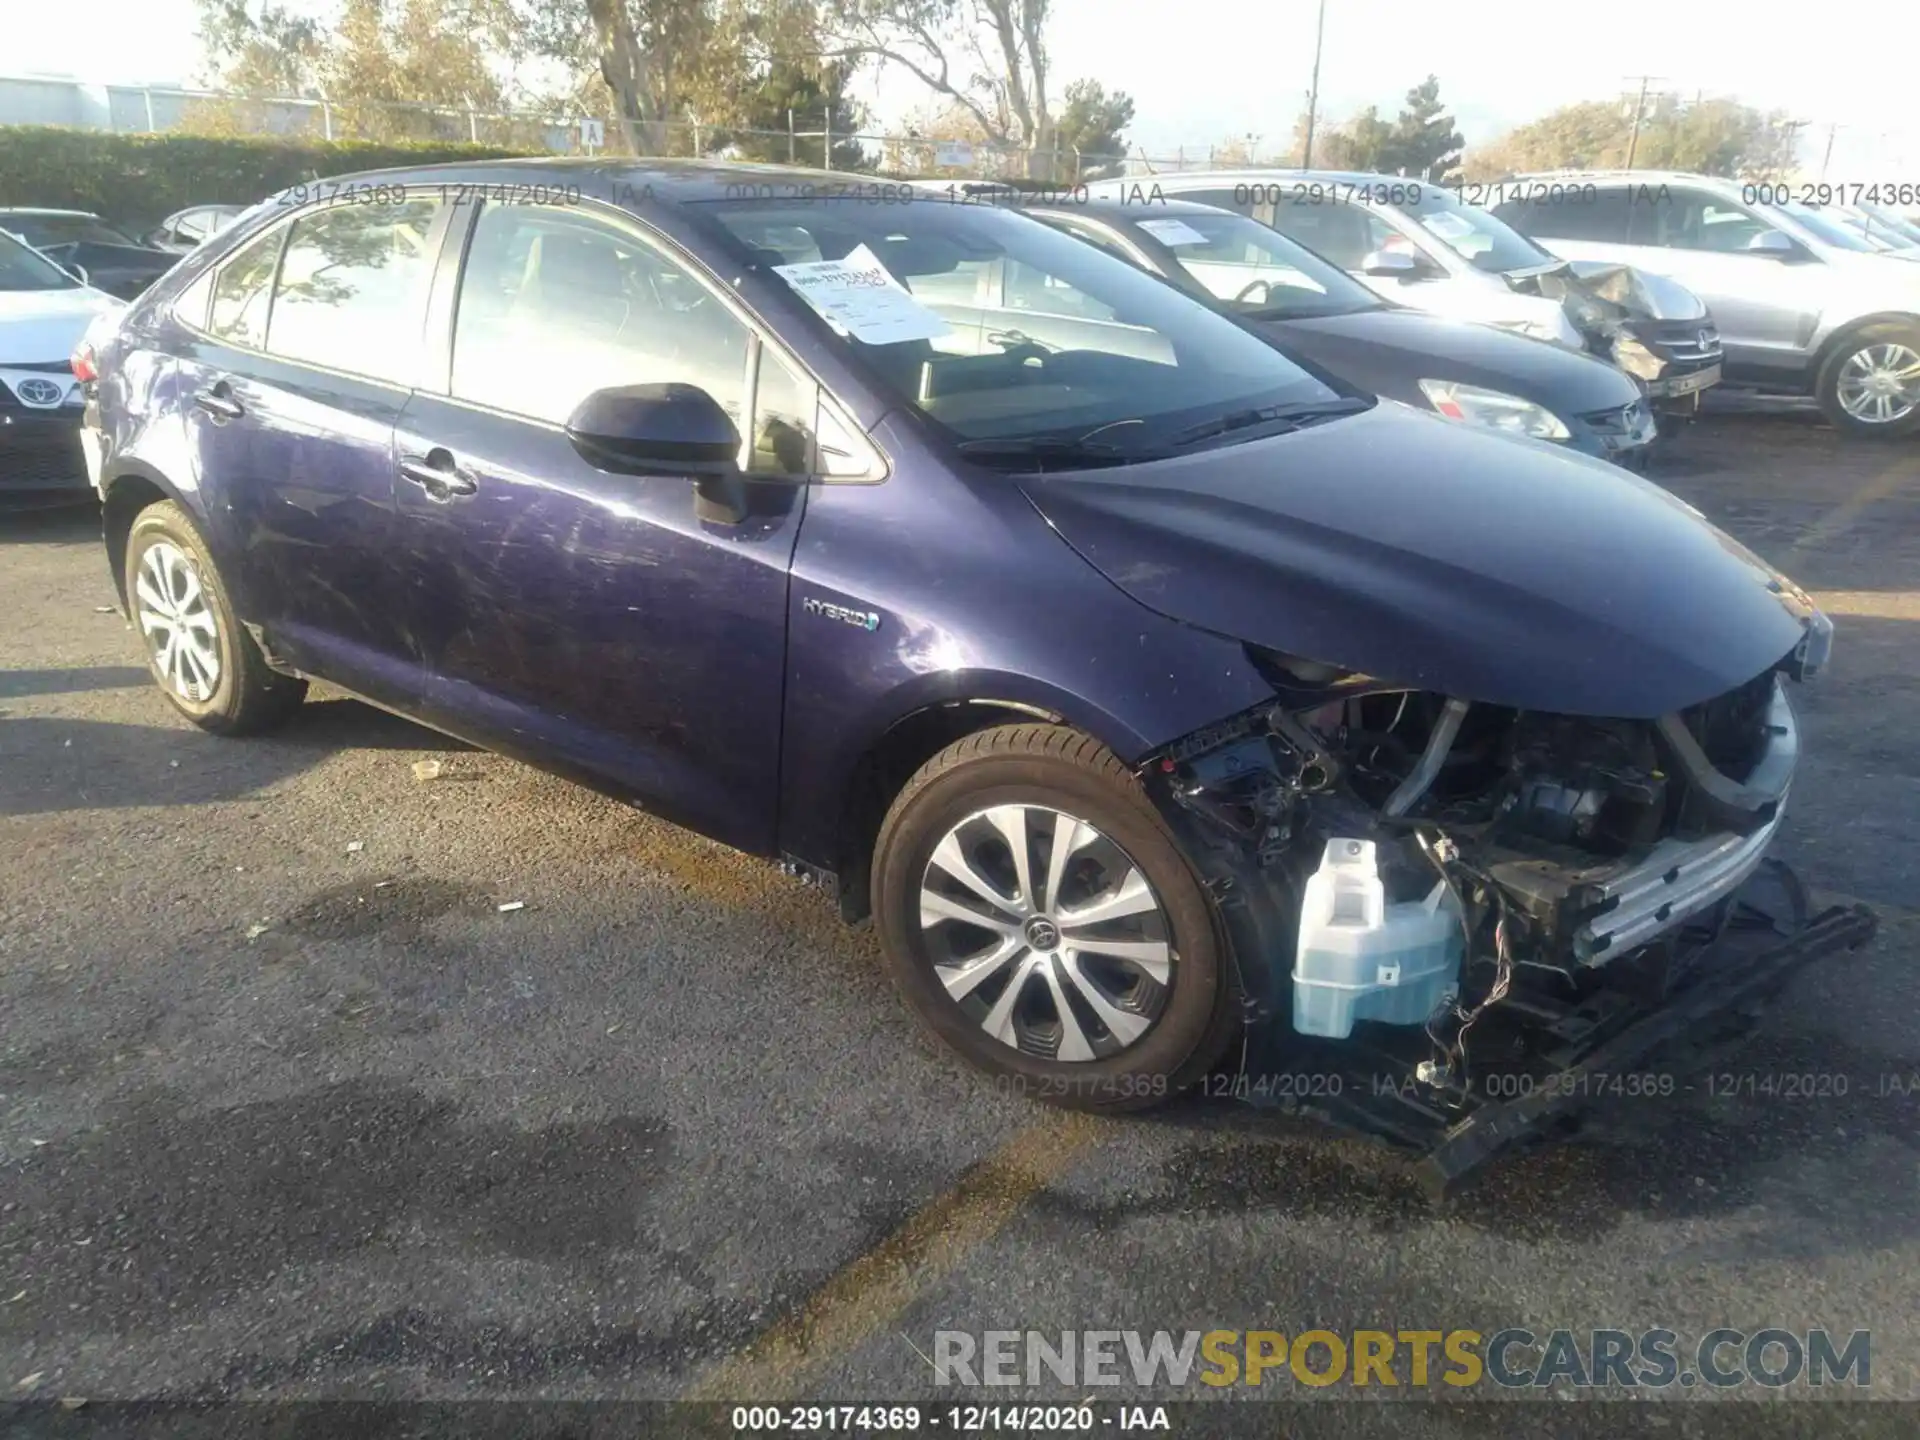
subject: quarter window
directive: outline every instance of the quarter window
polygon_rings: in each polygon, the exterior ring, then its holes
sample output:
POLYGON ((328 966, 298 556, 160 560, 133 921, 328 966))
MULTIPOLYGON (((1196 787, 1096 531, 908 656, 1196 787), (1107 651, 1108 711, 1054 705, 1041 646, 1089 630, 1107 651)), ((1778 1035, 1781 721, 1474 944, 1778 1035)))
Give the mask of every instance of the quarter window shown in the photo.
POLYGON ((246 245, 220 268, 213 283, 211 310, 206 326, 214 336, 236 347, 262 349, 266 335, 270 291, 286 230, 278 226, 246 245))
POLYGON ((587 215, 539 206, 487 206, 479 214, 468 250, 455 320, 450 387, 456 398, 554 424, 563 424, 588 393, 612 386, 673 382, 694 384, 713 396, 751 439, 747 463, 755 473, 804 474, 812 470, 818 394, 814 382, 790 369, 770 346, 761 350, 753 421, 743 424, 752 333, 703 283, 627 230, 587 215))
POLYGON ((422 199, 388 203, 341 205, 294 221, 275 288, 266 349, 279 356, 400 384, 411 384, 416 372, 434 257, 427 244, 439 206, 435 201, 422 199))

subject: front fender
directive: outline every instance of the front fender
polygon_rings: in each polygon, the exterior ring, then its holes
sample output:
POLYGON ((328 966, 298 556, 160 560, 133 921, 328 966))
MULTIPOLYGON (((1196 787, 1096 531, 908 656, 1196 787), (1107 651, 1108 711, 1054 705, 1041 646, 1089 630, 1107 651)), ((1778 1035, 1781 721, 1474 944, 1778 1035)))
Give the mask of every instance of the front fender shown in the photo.
POLYGON ((915 449, 910 436, 882 431, 894 476, 882 485, 821 486, 810 495, 795 559, 790 599, 779 832, 782 852, 826 867, 836 863, 840 822, 861 761, 903 720, 931 707, 978 700, 1041 713, 1095 736, 1129 764, 1173 739, 1257 704, 1272 694, 1240 643, 1155 613, 1120 591, 1068 547, 1005 476, 964 478, 915 449))

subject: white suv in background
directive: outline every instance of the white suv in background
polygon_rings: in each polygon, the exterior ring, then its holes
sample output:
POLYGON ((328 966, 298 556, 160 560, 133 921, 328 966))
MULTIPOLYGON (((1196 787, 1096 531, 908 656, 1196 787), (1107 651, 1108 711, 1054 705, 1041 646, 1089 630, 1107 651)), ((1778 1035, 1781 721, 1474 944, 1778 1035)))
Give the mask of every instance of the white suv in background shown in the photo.
MULTIPOLYGON (((1144 175, 1089 184, 1091 197, 1136 200, 1175 199, 1238 211, 1282 233, 1332 262, 1391 302, 1450 318, 1492 324, 1581 352, 1589 347, 1558 298, 1541 294, 1535 280, 1564 269, 1561 258, 1536 245, 1484 210, 1464 204, 1446 187, 1422 180, 1349 172, 1248 169, 1144 175)), ((1684 318, 1697 319, 1704 313, 1695 304, 1684 318)))
POLYGON ((1794 187, 1667 172, 1563 172, 1500 181, 1509 196, 1495 211, 1512 226, 1569 259, 1615 262, 1673 278, 1707 301, 1722 336, 1727 381, 1779 393, 1812 395, 1837 428, 1857 435, 1898 436, 1920 429, 1920 264, 1881 250, 1829 212, 1793 200, 1794 187))

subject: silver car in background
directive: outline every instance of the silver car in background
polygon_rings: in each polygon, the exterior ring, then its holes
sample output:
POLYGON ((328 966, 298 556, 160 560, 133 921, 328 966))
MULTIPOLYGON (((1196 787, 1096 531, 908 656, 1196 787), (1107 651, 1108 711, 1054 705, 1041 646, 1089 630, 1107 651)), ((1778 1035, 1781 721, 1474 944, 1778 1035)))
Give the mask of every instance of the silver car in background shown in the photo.
POLYGON ((1453 319, 1487 324, 1608 360, 1637 379, 1659 412, 1687 416, 1721 376, 1721 351, 1712 318, 1700 298, 1673 281, 1616 267, 1571 264, 1524 237, 1488 211, 1466 203, 1453 188, 1424 180, 1351 172, 1251 169, 1149 175, 1098 182, 1087 187, 1092 197, 1150 204, 1157 198, 1204 204, 1245 214, 1332 262, 1394 304, 1453 319))
POLYGON ((1620 263, 1673 278, 1700 295, 1711 308, 1722 336, 1727 381, 1777 393, 1812 395, 1837 429, 1856 435, 1897 437, 1920 429, 1920 265, 1877 246, 1834 214, 1794 200, 1794 187, 1669 172, 1565 172, 1501 182, 1513 196, 1495 208, 1510 225, 1568 259, 1620 263))

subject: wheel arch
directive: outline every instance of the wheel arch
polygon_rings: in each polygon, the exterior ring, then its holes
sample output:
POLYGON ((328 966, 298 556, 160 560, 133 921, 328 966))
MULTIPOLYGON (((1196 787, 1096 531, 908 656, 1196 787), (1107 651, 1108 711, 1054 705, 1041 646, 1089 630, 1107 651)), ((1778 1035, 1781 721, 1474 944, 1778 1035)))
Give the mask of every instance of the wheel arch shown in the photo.
POLYGON ((836 882, 843 918, 854 923, 869 914, 868 878, 874 840, 889 806, 914 773, 932 757, 965 736, 1010 723, 1036 722, 1066 726, 1101 742, 1127 762, 1145 751, 1150 744, 1123 721, 1073 698, 1009 677, 980 676, 946 694, 916 697, 898 707, 854 759, 839 792, 839 811, 831 832, 831 854, 825 867, 836 882))
POLYGON ((194 514, 194 507, 184 492, 157 469, 145 463, 128 459, 102 485, 102 535, 115 592, 123 615, 127 614, 129 602, 125 586, 125 561, 130 532, 137 516, 152 504, 171 500, 194 514))
POLYGON ((1867 314, 1849 320, 1835 330, 1821 345, 1815 356, 1810 375, 1811 384, 1816 390, 1821 383, 1827 368, 1841 348, 1863 330, 1879 324, 1896 324, 1920 328, 1920 313, 1904 311, 1885 311, 1867 314))

